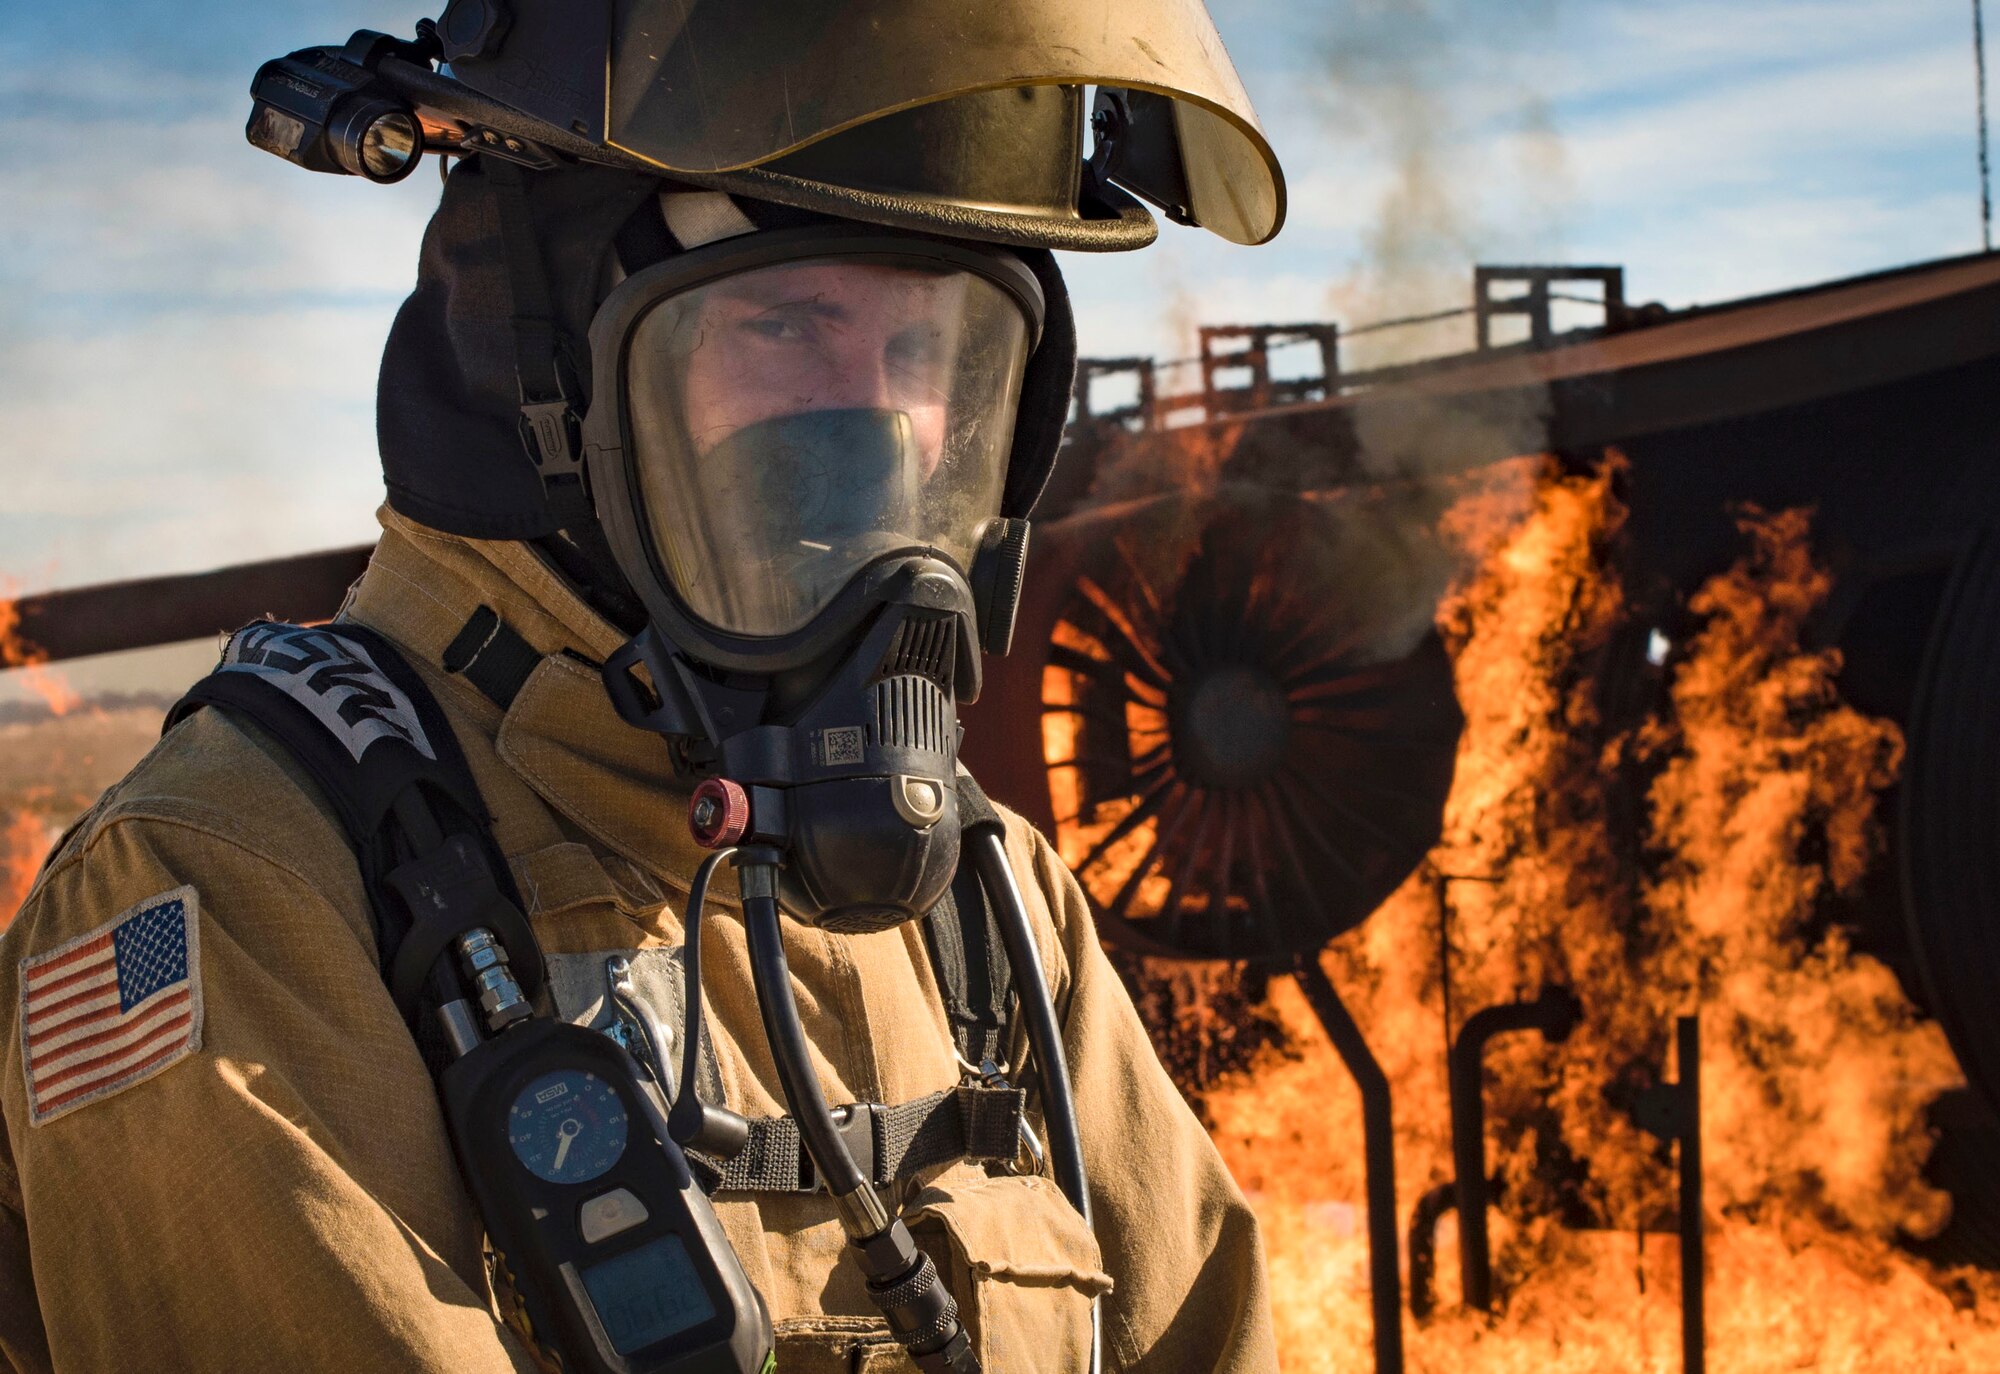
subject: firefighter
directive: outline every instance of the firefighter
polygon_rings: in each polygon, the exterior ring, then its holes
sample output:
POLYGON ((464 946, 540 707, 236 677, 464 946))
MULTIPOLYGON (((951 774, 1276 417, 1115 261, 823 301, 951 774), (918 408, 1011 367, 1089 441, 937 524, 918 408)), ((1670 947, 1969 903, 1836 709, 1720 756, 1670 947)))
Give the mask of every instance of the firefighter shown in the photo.
MULTIPOLYGON (((543 999, 568 1020, 610 1026, 612 969, 672 1028, 688 1025, 675 977, 698 847, 686 824, 700 741, 641 725, 607 693, 605 665, 648 643, 647 672, 684 674, 692 696, 754 684, 760 726, 788 729, 849 660, 893 578, 931 577, 961 604, 956 667, 936 667, 942 711, 977 689, 977 641, 1004 650, 1023 522, 1060 444, 1076 348, 1055 250, 1133 250, 1157 232, 1134 190, 1179 220, 1252 244, 1281 224, 1283 182, 1205 12, 1188 0, 1024 2, 972 16, 936 0, 854 7, 641 3, 603 32, 566 6, 456 2, 411 45, 358 34, 336 75, 389 113, 314 122, 273 95, 251 119, 253 143, 386 180, 426 141, 459 151, 383 359, 378 423, 388 496, 379 546, 335 624, 372 630, 414 669, 470 770, 492 839, 547 965, 543 999), (1082 162, 1085 86, 1098 86, 1093 157, 1082 162)), ((157 748, 69 830, 1 945, 0 1346, 14 1369, 531 1369, 535 1355, 504 1322, 424 1053, 385 981, 381 891, 324 774, 239 712, 182 711, 157 748)), ((886 1197, 940 1267, 985 1370, 1083 1370, 1098 1325, 1105 1368, 1139 1372, 1275 1368, 1260 1236, 1243 1198, 1162 1068, 1095 936, 1084 894, 1043 838, 1010 814, 1004 836, 1060 1022, 1092 1203, 1089 1226, 1041 1166, 1045 1108, 1029 1105, 1023 1146, 871 1160, 886 1197)), ((891 1112, 1018 1070, 1026 1052, 1005 998, 969 996, 965 959, 947 969, 924 927, 938 884, 896 887, 866 845, 785 889, 785 947, 817 1076, 829 1100, 891 1112)), ((784 1374, 911 1368, 865 1291, 829 1197, 792 1155, 786 1167, 740 1166, 714 1192, 715 1214, 771 1317, 784 1374)), ((788 1112, 763 1030, 733 879, 723 873, 704 930, 701 1092, 775 1132, 788 1112)), ((326 726, 353 751, 414 723, 361 690, 373 669, 338 637, 298 638, 282 671, 238 636, 226 667, 319 681, 326 726)), ((839 806, 803 821, 802 854, 857 822, 839 806)))

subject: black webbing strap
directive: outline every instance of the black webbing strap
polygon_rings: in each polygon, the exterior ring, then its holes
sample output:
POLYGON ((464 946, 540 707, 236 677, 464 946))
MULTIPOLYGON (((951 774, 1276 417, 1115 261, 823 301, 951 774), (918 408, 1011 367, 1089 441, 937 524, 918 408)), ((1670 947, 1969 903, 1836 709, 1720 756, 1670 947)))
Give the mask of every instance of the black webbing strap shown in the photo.
POLYGON ((988 1062, 1004 1064, 1013 970, 973 865, 966 861, 960 865, 947 894, 923 921, 926 945, 958 1053, 966 1065, 976 1069, 988 1062))
MULTIPOLYGON (((1016 1159, 1025 1095, 1024 1090, 968 1084, 898 1105, 854 1104, 837 1109, 834 1116, 855 1160, 875 1185, 884 1187, 932 1168, 962 1159, 1005 1163, 1016 1159)), ((725 1163, 702 1159, 718 1182, 715 1191, 756 1192, 812 1192, 819 1186, 810 1159, 801 1148, 797 1124, 790 1118, 751 1119, 748 1145, 725 1163)))
POLYGON ((622 270, 629 276, 665 260, 680 250, 667 225, 658 195, 649 195, 640 203, 614 237, 614 246, 622 270))
POLYGON ((480 605, 444 652, 441 662, 446 671, 464 676, 473 686, 503 711, 509 708, 542 656, 517 632, 507 625, 490 607, 480 605))
POLYGON ((511 294, 511 328, 520 401, 522 441, 541 478, 545 497, 558 528, 574 533, 596 524, 588 493, 582 455, 580 417, 573 401, 574 389, 565 375, 564 340, 557 328, 546 262, 534 226, 524 169, 499 157, 482 158, 484 174, 498 191, 495 199, 511 294))
POLYGON ((478 800, 457 787, 457 741, 427 692, 414 691, 395 669, 405 667, 378 637, 348 626, 299 626, 275 622, 254 622, 231 635, 218 668, 190 688, 166 715, 162 730, 169 730, 202 706, 221 706, 249 717, 278 738, 318 784, 350 836, 374 837, 397 795, 414 782, 428 785, 463 807, 478 800))

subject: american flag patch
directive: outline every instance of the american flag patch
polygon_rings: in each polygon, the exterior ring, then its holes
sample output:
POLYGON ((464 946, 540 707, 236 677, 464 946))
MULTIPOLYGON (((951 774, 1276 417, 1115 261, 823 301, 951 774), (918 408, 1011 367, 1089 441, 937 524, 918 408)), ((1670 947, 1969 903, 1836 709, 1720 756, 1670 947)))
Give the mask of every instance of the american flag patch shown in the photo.
POLYGON ((33 1124, 37 1125, 144 1080, 199 1048, 202 1013, 197 937, 197 899, 194 887, 185 886, 144 900, 111 921, 51 951, 24 959, 20 967, 22 1046, 33 1124))

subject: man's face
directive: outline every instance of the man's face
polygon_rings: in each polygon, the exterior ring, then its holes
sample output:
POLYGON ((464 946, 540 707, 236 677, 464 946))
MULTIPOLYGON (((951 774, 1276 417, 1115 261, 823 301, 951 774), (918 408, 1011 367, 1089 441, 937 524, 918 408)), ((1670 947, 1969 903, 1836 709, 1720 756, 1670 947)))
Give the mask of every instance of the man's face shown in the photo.
POLYGON ((967 280, 962 274, 877 265, 821 261, 748 272, 704 291, 685 368, 683 410, 695 453, 702 457, 738 430, 767 419, 820 410, 870 409, 903 412, 911 421, 924 475, 931 476, 944 450, 956 332, 967 280))
POLYGON ((986 276, 913 253, 888 261, 829 256, 754 267, 670 293, 640 315, 627 344, 626 411, 632 458, 662 568, 694 614, 733 634, 788 634, 818 612, 869 560, 899 550, 926 548, 969 569, 985 524, 999 509, 1031 326, 1018 300, 986 276))

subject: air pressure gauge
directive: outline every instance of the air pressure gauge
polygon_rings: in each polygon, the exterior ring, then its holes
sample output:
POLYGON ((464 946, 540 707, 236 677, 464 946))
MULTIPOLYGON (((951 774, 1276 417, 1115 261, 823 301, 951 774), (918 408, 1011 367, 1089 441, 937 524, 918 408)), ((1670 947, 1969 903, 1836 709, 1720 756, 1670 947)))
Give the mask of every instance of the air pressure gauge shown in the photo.
POLYGON ((533 1079, 517 1094, 508 1116, 509 1141, 520 1162, 535 1176, 551 1183, 582 1183, 600 1177, 615 1165, 626 1147, 628 1119, 618 1094, 607 1082, 591 1072, 568 1068, 551 1071, 533 1079))

